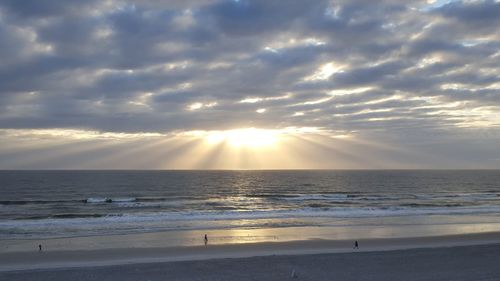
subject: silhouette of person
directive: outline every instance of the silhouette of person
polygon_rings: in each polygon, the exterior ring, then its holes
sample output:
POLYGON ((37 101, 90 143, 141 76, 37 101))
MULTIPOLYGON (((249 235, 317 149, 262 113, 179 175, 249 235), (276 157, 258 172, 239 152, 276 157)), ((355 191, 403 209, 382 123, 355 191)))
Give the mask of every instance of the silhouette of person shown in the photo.
POLYGON ((38 245, 39 249, 39 252, 43 251, 42 250, 42 245, 40 244, 38 245))
POLYGON ((208 241, 207 233, 206 235, 205 233, 204 240, 204 244, 207 245, 208 241))
POLYGON ((354 248, 357 249, 359 248, 358 241, 356 240, 354 244, 354 248))

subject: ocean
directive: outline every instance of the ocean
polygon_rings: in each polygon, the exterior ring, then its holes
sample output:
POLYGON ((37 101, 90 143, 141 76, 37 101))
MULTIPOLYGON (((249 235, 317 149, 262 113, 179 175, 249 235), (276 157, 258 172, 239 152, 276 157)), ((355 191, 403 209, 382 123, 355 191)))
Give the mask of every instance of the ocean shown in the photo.
POLYGON ((476 223, 478 218, 500 222, 500 171, 496 170, 289 170, 277 171, 0 171, 0 239, 26 239, 144 233, 177 230, 244 229, 300 227, 331 227, 353 225, 404 223, 410 216, 414 222, 434 217, 445 218, 431 223, 476 223))

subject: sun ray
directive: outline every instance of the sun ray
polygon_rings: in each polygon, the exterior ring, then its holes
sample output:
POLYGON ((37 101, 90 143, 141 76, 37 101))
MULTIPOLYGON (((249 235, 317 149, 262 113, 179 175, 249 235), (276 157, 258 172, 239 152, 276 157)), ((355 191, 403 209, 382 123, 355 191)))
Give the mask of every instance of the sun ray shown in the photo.
POLYGON ((195 163, 194 167, 202 169, 208 169, 219 166, 222 160, 226 158, 227 143, 224 140, 215 144, 206 146, 207 148, 205 152, 199 156, 199 160, 195 163))
POLYGON ((236 129, 232 130, 220 131, 209 132, 205 137, 208 143, 217 143, 222 141, 226 141, 230 145, 234 147, 238 147, 257 148, 271 146, 277 143, 280 135, 278 131, 272 130, 249 128, 245 129, 236 129))

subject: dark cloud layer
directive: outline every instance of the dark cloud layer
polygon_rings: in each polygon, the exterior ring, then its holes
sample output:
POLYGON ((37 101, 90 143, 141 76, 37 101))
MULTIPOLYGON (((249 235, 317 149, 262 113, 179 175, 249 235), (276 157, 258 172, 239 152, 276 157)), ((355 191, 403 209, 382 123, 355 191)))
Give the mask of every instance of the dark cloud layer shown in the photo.
MULTIPOLYGON (((325 130, 355 132, 361 135, 396 138, 401 144, 412 141, 411 136, 427 136, 428 140, 435 140, 438 132, 446 132, 439 142, 454 141, 456 134, 470 134, 479 129, 497 133, 500 122, 500 2, 492 0, 478 1, 438 1, 433 4, 423 1, 360 0, 352 1, 271 1, 267 0, 201 1, 54 1, 50 0, 16 1, 0 1, 0 129, 74 128, 118 132, 168 132, 246 127, 280 128, 289 127, 317 127, 325 130)), ((498 137, 475 136, 494 147, 498 137)))

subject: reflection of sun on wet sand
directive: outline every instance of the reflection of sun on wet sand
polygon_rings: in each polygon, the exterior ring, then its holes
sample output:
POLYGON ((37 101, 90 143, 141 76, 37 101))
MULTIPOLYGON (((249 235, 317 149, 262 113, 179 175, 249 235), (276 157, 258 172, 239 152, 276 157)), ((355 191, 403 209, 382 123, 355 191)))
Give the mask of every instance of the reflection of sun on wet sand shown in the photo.
POLYGON ((199 246, 172 247, 132 248, 54 251, 45 248, 40 254, 35 247, 34 251, 0 252, 0 280, 81 280, 139 280, 139 273, 144 280, 196 280, 200 278, 204 280, 283 280, 292 276, 300 280, 329 280, 334 277, 338 280, 363 280, 368 276, 374 280, 444 280, 500 280, 500 268, 495 264, 500 256, 500 239, 500 233, 489 233, 412 238, 366 239, 359 240, 359 249, 353 249, 354 240, 324 240, 320 239, 300 241, 224 244, 204 246, 204 237, 200 235, 199 246), (91 274, 95 279, 87 279, 91 274))

